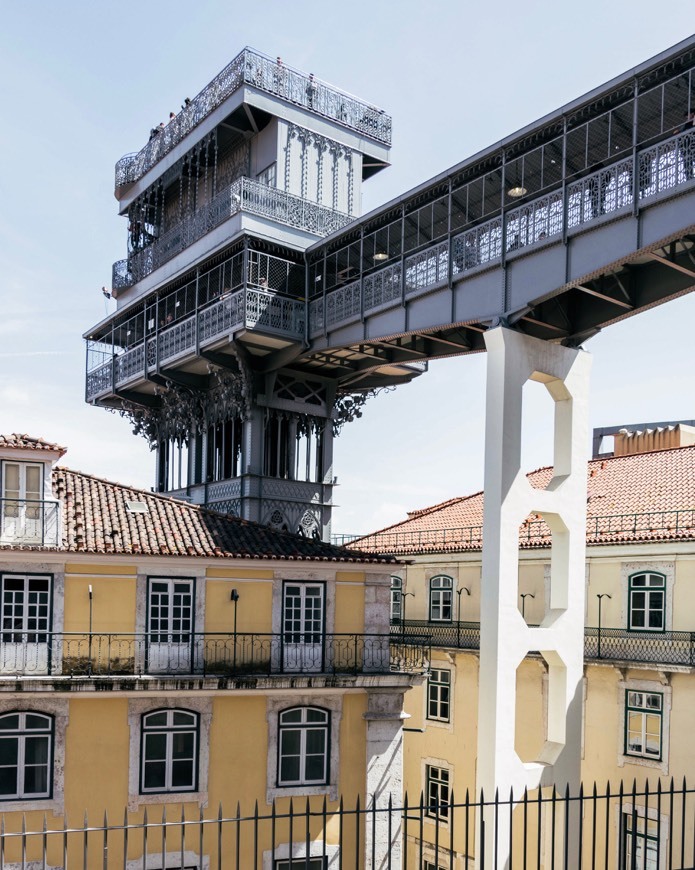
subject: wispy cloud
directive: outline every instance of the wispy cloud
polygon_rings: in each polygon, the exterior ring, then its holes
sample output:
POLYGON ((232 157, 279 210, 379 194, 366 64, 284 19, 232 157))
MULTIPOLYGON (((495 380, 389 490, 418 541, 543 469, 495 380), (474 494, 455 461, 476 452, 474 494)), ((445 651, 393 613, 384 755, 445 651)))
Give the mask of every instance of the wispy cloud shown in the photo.
POLYGON ((48 350, 44 351, 28 351, 6 352, 0 352, 0 357, 28 357, 51 356, 72 356, 80 353, 79 350, 70 351, 64 350, 48 350))

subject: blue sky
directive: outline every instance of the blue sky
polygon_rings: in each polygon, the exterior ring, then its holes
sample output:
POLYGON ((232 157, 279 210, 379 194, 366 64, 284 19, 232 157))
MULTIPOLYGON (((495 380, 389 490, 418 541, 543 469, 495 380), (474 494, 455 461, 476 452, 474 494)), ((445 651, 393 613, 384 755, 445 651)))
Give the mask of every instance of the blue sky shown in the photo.
MULTIPOLYGON (((125 255, 126 227, 113 198, 113 165, 122 154, 140 149, 150 129, 206 84, 246 44, 384 107, 394 117, 393 165, 364 186, 363 209, 369 210, 689 35, 686 15, 662 14, 646 0, 586 0, 582 4, 433 2, 279 2, 244 4, 227 0, 116 2, 34 0, 30 3, 3 3, 0 33, 0 166, 0 432, 24 431, 66 444, 70 467, 145 487, 152 485, 154 462, 144 441, 133 436, 125 419, 84 404, 84 352, 81 334, 105 315, 101 286, 109 283, 111 263, 125 255)), ((345 427, 335 446, 336 502, 334 532, 365 532, 405 517, 405 511, 480 489, 482 482, 484 355, 441 361, 415 383, 370 401, 361 420, 345 427)), ((690 296, 610 328, 586 345, 593 356, 591 424, 597 426, 653 420, 694 418, 691 351, 695 298, 690 296)), ((531 394, 525 459, 530 469, 550 460, 546 401, 531 394)))

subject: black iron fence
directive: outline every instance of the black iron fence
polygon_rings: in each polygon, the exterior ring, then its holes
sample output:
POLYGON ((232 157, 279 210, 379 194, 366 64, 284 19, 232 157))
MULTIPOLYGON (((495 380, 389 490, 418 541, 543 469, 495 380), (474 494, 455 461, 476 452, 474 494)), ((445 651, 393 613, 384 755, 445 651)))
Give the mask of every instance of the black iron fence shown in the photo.
POLYGON ((234 677, 248 675, 312 673, 345 674, 403 672, 425 672, 430 658, 430 643, 427 635, 402 632, 395 638, 388 634, 334 634, 291 632, 270 634, 246 633, 95 633, 1 630, 0 635, 0 674, 39 675, 58 675, 76 677, 107 676, 135 676, 146 674, 234 677))
MULTIPOLYGON (((647 663, 695 666, 695 632, 679 631, 649 632, 612 628, 584 627, 584 656, 586 660, 599 659, 647 663)), ((396 639, 403 635, 412 641, 416 638, 427 639, 433 647, 479 650, 480 642, 480 623, 456 621, 444 623, 408 619, 404 622, 394 623, 391 628, 392 637, 396 639)))
POLYGON ((208 814, 188 808, 125 813, 121 821, 112 821, 107 813, 91 824, 86 813, 77 825, 50 815, 31 828, 22 813, 6 814, 0 826, 0 867, 27 870, 62 867, 72 870, 154 867, 176 870, 344 870, 427 870, 431 867, 467 870, 542 870, 691 870, 695 865, 695 790, 672 780, 668 784, 594 787, 560 791, 551 788, 515 795, 474 796, 467 791, 462 801, 451 792, 442 799, 395 802, 307 800, 274 802, 269 808, 243 813, 239 802, 231 813, 219 809, 208 814))

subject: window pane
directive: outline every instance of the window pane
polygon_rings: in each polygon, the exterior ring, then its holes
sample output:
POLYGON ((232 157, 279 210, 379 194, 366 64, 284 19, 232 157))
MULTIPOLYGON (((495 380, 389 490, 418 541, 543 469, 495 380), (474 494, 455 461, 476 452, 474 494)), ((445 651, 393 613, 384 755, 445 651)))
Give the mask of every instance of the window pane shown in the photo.
POLYGON ((0 740, 0 765, 4 766, 11 765, 16 765, 18 757, 18 738, 4 738, 0 740))
POLYGON ((25 768, 24 794, 27 796, 32 794, 37 795, 48 793, 48 770, 47 765, 41 765, 25 768))
POLYGON ((327 722, 327 715, 324 711, 316 709, 310 708, 306 710, 306 722, 327 722))
POLYGON ((281 755, 298 755, 300 751, 300 731, 294 729, 281 732, 281 755))
POLYGON ((165 711, 149 714, 144 718, 145 727, 162 727, 167 725, 167 712, 165 711))
POLYGON ((14 767, 0 767, 0 795, 16 795, 18 790, 17 785, 17 769, 15 765, 14 767))
POLYGON ((281 723, 294 723, 301 722, 301 709, 294 709, 281 713, 280 718, 281 723))
POLYGON ((145 758, 148 760, 157 760, 166 758, 166 734, 147 734, 145 738, 145 758))
POLYGON ((46 730, 50 729, 50 720, 46 717, 41 715, 31 714, 27 713, 25 721, 25 727, 29 730, 46 730))
POLYGON ((307 757, 305 779, 309 782, 323 781, 325 777, 324 768, 324 755, 312 756, 307 757))
POLYGON ((280 774, 280 782, 295 782, 299 781, 299 759, 297 756, 293 757, 281 757, 280 774))
POLYGON ((25 738, 25 764, 46 764, 48 760, 48 737, 29 737, 25 738))
POLYGON ((0 730, 14 730, 18 729, 19 725, 19 716, 16 714, 11 714, 0 717, 0 730))
POLYGON ((172 757, 175 759, 182 759, 180 758, 192 759, 194 752, 194 735, 190 733, 173 734, 173 753, 172 757))
POLYGON ((165 789, 165 777, 166 767, 165 762, 161 761, 155 762, 146 762, 144 768, 144 789, 165 789))
POLYGON ((175 761, 172 766, 172 787, 192 787, 194 784, 194 771, 192 759, 185 761, 175 761))
POLYGON ((195 716, 196 715, 180 711, 174 711, 173 718, 173 725, 195 725, 195 716))
POLYGON ((323 754, 325 750, 325 742, 326 732, 323 730, 308 730, 306 737, 306 750, 308 754, 315 754, 319 753, 323 754))

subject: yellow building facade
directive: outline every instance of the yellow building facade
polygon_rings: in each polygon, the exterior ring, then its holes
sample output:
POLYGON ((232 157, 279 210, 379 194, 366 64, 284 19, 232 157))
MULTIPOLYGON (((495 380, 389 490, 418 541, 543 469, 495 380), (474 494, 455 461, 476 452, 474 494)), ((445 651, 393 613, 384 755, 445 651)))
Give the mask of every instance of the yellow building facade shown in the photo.
MULTIPOLYGON (((589 462, 588 481, 584 678, 582 689, 582 778, 586 789, 617 790, 622 781, 628 797, 610 802, 607 852, 612 867, 628 867, 631 850, 639 850, 638 868, 667 866, 669 815, 667 798, 630 802, 631 787, 669 790, 671 782, 695 778, 695 760, 690 747, 695 711, 695 447, 680 447, 672 434, 670 449, 655 449, 645 435, 639 451, 616 450, 616 455, 589 462), (633 813, 638 827, 633 834, 633 813)), ((432 823, 409 835, 410 861, 427 869, 465 867, 465 859, 474 854, 475 832, 460 823, 451 831, 446 803, 475 800, 478 700, 486 686, 480 685, 478 663, 483 499, 481 493, 411 513, 406 521, 357 541, 361 549, 392 553, 410 562, 392 577, 392 631, 405 637, 430 636, 433 646, 429 679, 407 696, 404 781, 410 805, 421 802, 432 823)), ((518 570, 519 616, 532 625, 542 624, 549 603, 550 530, 536 514, 521 526, 518 570)), ((540 654, 527 657, 517 669, 515 748, 522 761, 535 761, 544 742, 547 722, 547 666, 540 654)), ((551 471, 546 468, 529 476, 532 486, 543 486, 551 471)), ((692 854, 693 835, 687 831, 681 843, 685 854, 692 854)), ((597 847, 603 861, 603 843, 597 847)))
MULTIPOLYGON (((15 436, 0 438, 2 477, 0 564, 2 627, 0 638, 0 802, 6 831, 51 829, 83 823, 85 810, 92 826, 129 820, 130 837, 111 834, 109 859, 124 867, 214 867, 220 851, 239 853, 241 865, 286 869, 299 860, 311 868, 339 866, 339 825, 334 816, 341 795, 365 805, 370 795, 398 800, 402 792, 401 749, 404 695, 427 667, 424 647, 400 645, 398 659, 391 656, 389 632, 390 559, 353 553, 55 466, 65 450, 40 439, 15 436), (276 816, 272 822, 216 826, 219 812, 225 817, 276 816), (146 848, 139 825, 164 814, 172 829, 150 831, 146 848), (289 808, 314 811, 309 830, 292 828, 289 808), (180 821, 210 820, 193 834, 180 821)), ((342 837, 343 861, 359 850, 390 847, 378 829, 342 837)), ((47 867, 64 866, 62 837, 48 838, 47 867)), ((5 837, 5 868, 21 860, 21 842, 5 837)), ((88 866, 100 866, 102 842, 92 841, 88 866)), ((42 844, 31 842, 27 861, 40 861, 42 844)))

